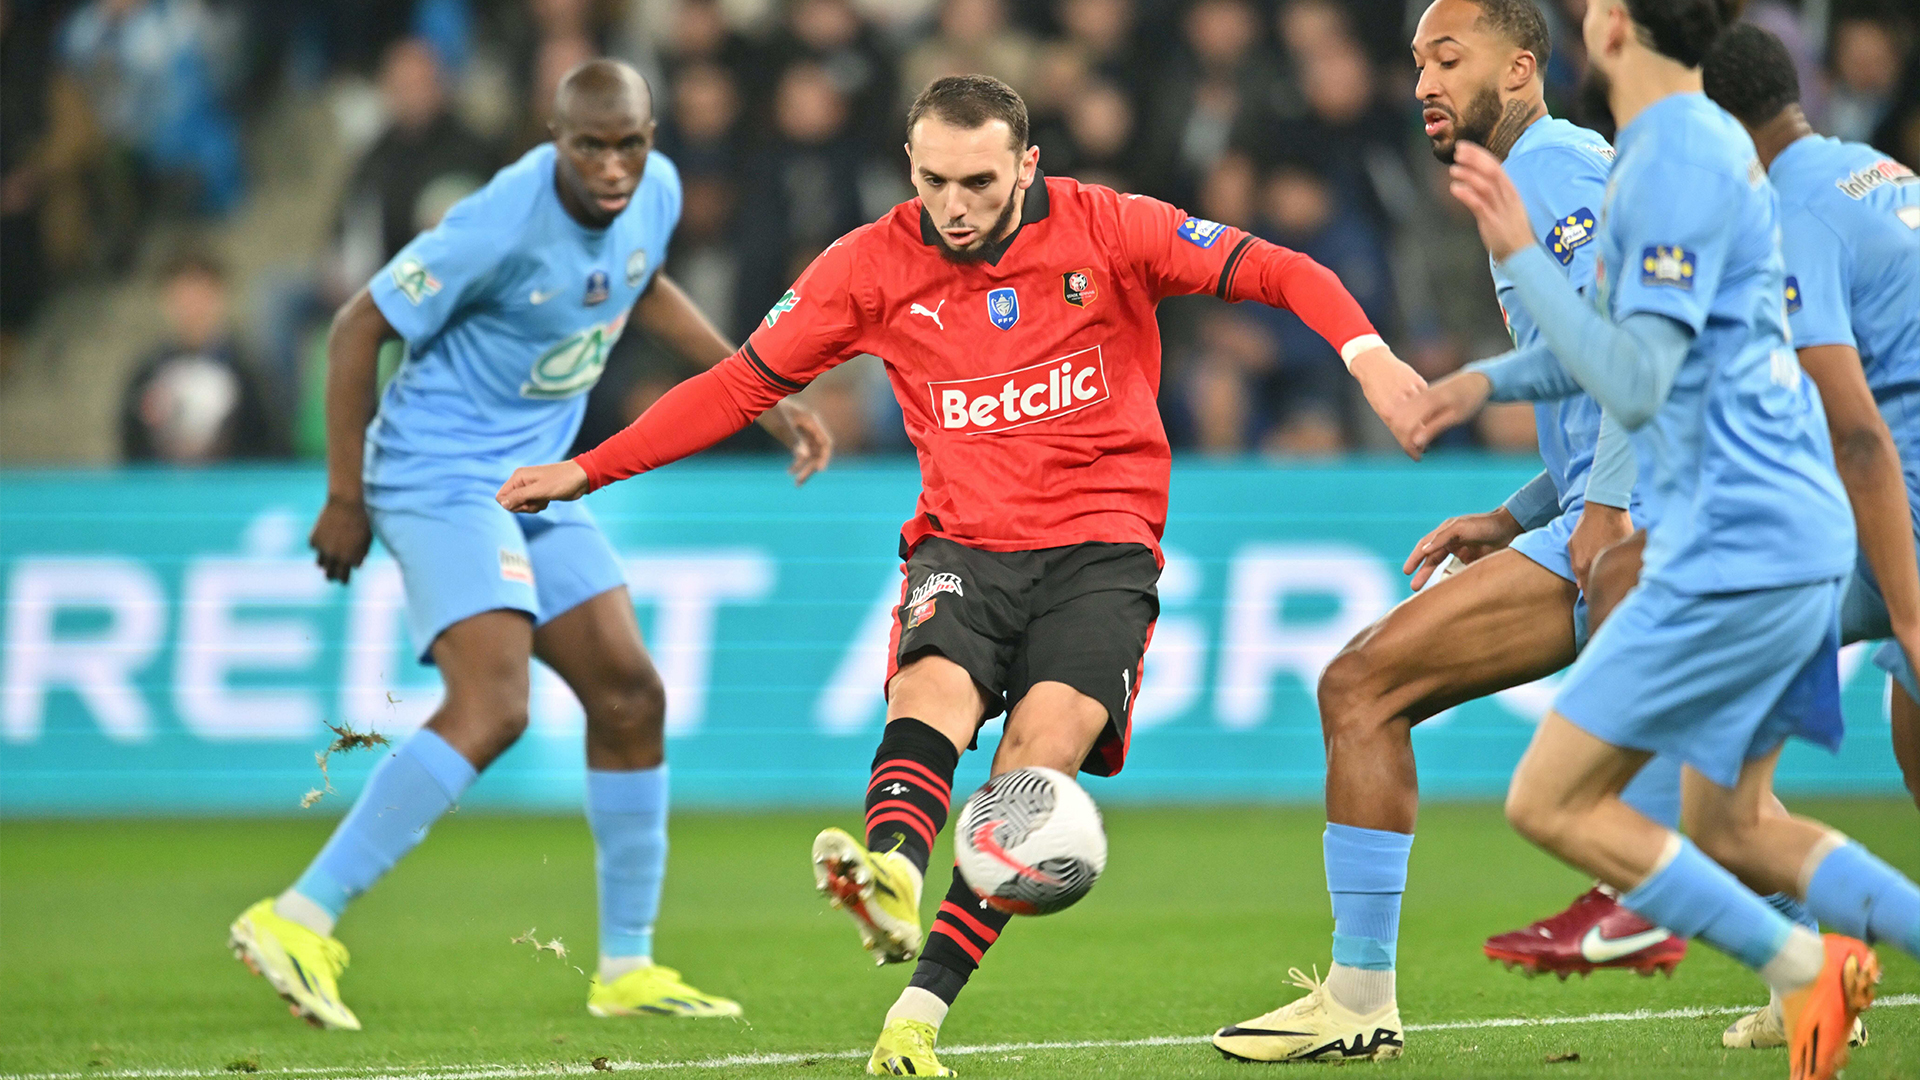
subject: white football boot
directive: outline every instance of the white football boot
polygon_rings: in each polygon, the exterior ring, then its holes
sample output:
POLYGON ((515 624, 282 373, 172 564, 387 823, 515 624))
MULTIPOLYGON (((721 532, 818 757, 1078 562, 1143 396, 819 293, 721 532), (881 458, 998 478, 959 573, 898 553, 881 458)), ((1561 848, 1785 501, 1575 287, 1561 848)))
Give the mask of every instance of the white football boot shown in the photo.
POLYGON ((1227 1058, 1259 1062, 1383 1060, 1400 1057, 1403 1049, 1403 1030, 1396 1002, 1367 1015, 1356 1014, 1337 1003, 1317 977, 1293 968, 1288 973, 1294 984, 1308 991, 1305 996, 1255 1018, 1218 1030, 1211 1042, 1227 1058))
MULTIPOLYGON (((1772 1003, 1741 1017, 1723 1031, 1722 1042, 1724 1047, 1731 1049, 1773 1049, 1787 1046, 1787 1040, 1782 1013, 1772 1003)), ((1868 1034, 1862 1018, 1857 1017, 1848 1044, 1852 1047, 1862 1047, 1868 1044, 1868 1034)))

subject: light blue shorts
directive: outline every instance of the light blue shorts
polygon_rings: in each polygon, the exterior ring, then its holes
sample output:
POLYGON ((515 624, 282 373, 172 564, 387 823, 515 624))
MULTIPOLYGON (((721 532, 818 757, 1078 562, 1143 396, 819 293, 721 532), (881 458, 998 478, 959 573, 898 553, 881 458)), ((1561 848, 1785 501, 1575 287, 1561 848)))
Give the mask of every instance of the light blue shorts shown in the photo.
POLYGON ((1837 751, 1842 734, 1837 663, 1839 606, 1844 580, 1745 592, 1703 595, 1682 593, 1659 581, 1643 581, 1621 602, 1568 673, 1554 701, 1554 710, 1608 744, 1678 757, 1717 784, 1732 788, 1744 763, 1767 754, 1793 735, 1837 751))
POLYGON ((406 594, 410 632, 423 664, 431 664, 431 643, 451 625, 482 612, 505 609, 526 612, 539 626, 601 593, 627 583, 617 556, 586 508, 579 502, 555 502, 538 515, 513 514, 500 507, 489 493, 473 489, 368 489, 368 504, 374 531, 399 564, 406 594))
POLYGON ((1873 662, 1898 682, 1913 700, 1920 701, 1920 688, 1903 649, 1892 638, 1890 618, 1884 599, 1863 552, 1858 555, 1855 571, 1848 583, 1841 607, 1841 644, 1865 641, 1883 641, 1872 655, 1873 662))
MULTIPOLYGON (((1526 532, 1515 538, 1509 547, 1567 581, 1576 581, 1568 548, 1568 542, 1579 519, 1579 507, 1572 511, 1561 514, 1544 525, 1526 532)), ((1583 593, 1577 597, 1574 610, 1574 634, 1576 653, 1584 649, 1589 637, 1587 603, 1583 593)))

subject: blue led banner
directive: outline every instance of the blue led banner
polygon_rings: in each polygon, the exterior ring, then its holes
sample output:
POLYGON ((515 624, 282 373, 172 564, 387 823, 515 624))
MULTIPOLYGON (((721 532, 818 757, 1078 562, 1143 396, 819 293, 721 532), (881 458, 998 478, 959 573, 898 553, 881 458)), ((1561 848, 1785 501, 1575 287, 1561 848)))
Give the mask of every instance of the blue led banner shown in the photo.
MULTIPOLYGON (((430 715, 439 693, 435 672, 413 662, 397 570, 378 548, 349 588, 325 583, 304 547, 324 478, 308 470, 236 469, 198 472, 18 472, 0 475, 0 588, 4 588, 4 702, 0 717, 0 811, 10 815, 212 812, 300 813, 303 795, 324 785, 314 757, 331 739, 327 721, 402 736, 430 715)), ((910 463, 843 464, 796 491, 773 460, 690 462, 612 488, 588 500, 625 560, 642 627, 667 685, 676 799, 708 806, 855 803, 879 732, 889 608, 898 599, 897 528, 912 509, 918 478, 910 463)), ((1097 798, 1130 800, 1319 799, 1323 760, 1312 690, 1317 673, 1352 634, 1408 593, 1399 568, 1411 544, 1446 515, 1493 506, 1537 468, 1517 459, 1438 458, 1421 465, 1385 461, 1307 466, 1177 465, 1159 621, 1137 705, 1131 758, 1119 778, 1090 781, 1097 798)), ((1416 731, 1424 795, 1497 797, 1552 693, 1552 679, 1462 706, 1416 731)), ((533 680, 532 729, 470 792, 467 805, 541 809, 577 806, 582 778, 581 712, 559 679, 541 667, 533 680)), ((1779 777, 1784 791, 1898 792, 1879 673, 1853 649, 1844 657, 1850 734, 1841 756, 1792 747, 1779 777)), ((374 758, 364 751, 329 760, 333 788, 309 813, 340 811, 374 758)), ((986 753, 963 765, 962 787, 984 778, 986 753)))

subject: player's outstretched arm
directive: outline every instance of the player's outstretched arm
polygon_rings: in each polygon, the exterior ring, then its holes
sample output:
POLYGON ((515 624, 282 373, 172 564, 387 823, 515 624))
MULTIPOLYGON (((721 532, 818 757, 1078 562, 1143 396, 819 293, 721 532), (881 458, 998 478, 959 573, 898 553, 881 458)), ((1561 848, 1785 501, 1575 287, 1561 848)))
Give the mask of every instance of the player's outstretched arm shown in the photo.
POLYGON ((336 312, 328 335, 325 404, 328 484, 327 499, 308 540, 327 579, 345 584, 371 548, 372 532, 365 505, 362 475, 365 431, 375 409, 379 345, 396 333, 364 287, 336 312))
POLYGON ((1843 345, 1822 345, 1798 349, 1801 366, 1818 386, 1829 424, 1836 466, 1852 506, 1859 542, 1886 602, 1894 635, 1912 663, 1920 663, 1920 572, 1917 568, 1908 497, 1900 457, 1884 418, 1868 386, 1856 348, 1843 345))
MULTIPOLYGON (((633 315, 640 326, 704 370, 712 368, 734 353, 735 349, 673 280, 660 271, 636 304, 633 315)), ((833 439, 829 428, 815 411, 790 397, 759 416, 758 423, 793 451, 789 471, 799 485, 828 466, 833 454, 833 439)))

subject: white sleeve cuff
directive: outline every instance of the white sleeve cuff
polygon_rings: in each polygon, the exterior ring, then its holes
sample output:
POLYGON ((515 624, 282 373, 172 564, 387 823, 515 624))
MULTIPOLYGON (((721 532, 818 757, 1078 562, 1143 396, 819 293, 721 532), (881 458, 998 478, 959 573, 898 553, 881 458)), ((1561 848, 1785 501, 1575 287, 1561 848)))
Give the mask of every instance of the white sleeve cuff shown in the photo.
POLYGON ((1341 357, 1346 366, 1350 369, 1355 358, 1362 353, 1377 347, 1384 347, 1386 342, 1377 334, 1366 334, 1355 337, 1342 346, 1340 350, 1341 357))

